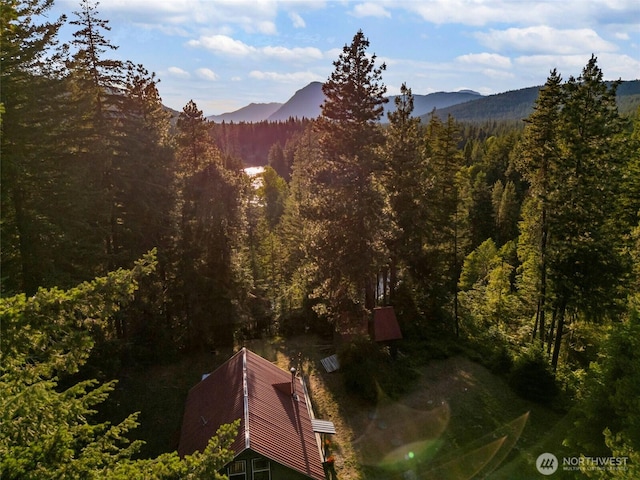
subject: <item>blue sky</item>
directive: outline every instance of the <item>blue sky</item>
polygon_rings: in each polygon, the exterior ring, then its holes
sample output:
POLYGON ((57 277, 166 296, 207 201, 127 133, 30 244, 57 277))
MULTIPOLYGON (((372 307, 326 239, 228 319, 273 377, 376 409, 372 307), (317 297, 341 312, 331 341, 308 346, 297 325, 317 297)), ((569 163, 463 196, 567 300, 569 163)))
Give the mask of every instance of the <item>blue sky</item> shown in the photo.
MULTIPOLYGON (((179 110, 192 98, 207 116, 232 111, 252 103, 284 102, 311 81, 326 81, 342 48, 361 28, 370 42, 369 52, 388 65, 382 77, 389 94, 396 94, 404 81, 415 94, 469 89, 488 94, 543 84, 552 68, 557 68, 565 79, 570 75, 578 76, 593 52, 606 78, 629 80, 640 78, 640 3, 636 0, 395 0, 350 1, 292 0, 102 0, 98 6, 100 17, 108 20, 112 30, 105 35, 120 49, 112 53, 113 57, 142 64, 160 78, 159 90, 166 105, 179 110)), ((79 0, 57 0, 51 15, 65 13, 72 19, 72 12, 79 9, 79 0)), ((70 38, 73 27, 63 29, 62 40, 70 38)))

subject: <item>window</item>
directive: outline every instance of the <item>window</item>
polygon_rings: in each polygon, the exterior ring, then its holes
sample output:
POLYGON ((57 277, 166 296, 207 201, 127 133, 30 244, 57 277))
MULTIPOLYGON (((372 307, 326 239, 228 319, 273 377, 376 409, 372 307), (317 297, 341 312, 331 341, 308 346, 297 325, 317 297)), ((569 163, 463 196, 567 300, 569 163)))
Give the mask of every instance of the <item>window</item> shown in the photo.
POLYGON ((252 459, 253 476, 253 480, 271 480, 270 473, 270 464, 268 460, 263 458, 252 459))
POLYGON ((238 461, 235 461, 230 464, 228 468, 228 474, 229 480, 237 480, 246 479, 246 463, 243 459, 238 461))

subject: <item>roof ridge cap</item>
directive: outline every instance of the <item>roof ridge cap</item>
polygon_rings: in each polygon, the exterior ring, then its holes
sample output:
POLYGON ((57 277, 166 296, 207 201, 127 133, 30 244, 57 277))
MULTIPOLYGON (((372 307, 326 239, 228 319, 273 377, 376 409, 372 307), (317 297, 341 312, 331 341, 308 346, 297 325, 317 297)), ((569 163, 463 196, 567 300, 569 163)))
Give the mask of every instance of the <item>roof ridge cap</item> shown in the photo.
POLYGON ((250 440, 249 417, 249 399, 248 392, 247 369, 247 349, 243 346, 242 353, 242 365, 243 369, 242 373, 243 377, 242 380, 243 384, 244 418, 245 444, 245 448, 248 449, 250 448, 250 440))

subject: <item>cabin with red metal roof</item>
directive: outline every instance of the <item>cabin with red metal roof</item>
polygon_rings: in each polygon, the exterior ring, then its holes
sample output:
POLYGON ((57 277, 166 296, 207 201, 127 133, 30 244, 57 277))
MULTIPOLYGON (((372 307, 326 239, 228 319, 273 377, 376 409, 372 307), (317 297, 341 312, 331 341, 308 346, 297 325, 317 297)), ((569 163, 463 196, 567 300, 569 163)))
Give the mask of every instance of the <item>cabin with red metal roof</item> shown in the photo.
POLYGON ((324 480, 323 451, 320 441, 321 429, 313 427, 319 424, 326 428, 323 422, 315 420, 304 382, 296 376, 295 371, 285 372, 265 359, 247 349, 243 348, 189 391, 186 402, 178 451, 180 457, 204 450, 209 440, 221 425, 240 419, 239 432, 232 446, 236 457, 220 472, 228 475, 230 480, 271 480, 288 479, 295 480, 324 480))

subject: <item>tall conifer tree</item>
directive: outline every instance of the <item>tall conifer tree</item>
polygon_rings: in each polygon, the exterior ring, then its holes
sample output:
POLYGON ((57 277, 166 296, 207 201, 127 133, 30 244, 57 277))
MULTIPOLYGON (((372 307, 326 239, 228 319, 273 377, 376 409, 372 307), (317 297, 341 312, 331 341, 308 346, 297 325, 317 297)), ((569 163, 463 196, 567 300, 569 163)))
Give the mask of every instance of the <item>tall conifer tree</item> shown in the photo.
POLYGON ((428 158, 433 185, 428 194, 428 235, 426 242, 427 261, 423 268, 426 289, 430 290, 432 302, 428 307, 447 323, 452 323, 454 332, 459 333, 459 325, 457 307, 458 280, 469 241, 469 230, 466 225, 467 216, 462 209, 463 203, 461 197, 460 178, 459 174, 464 163, 464 156, 459 147, 460 135, 459 127, 450 115, 445 123, 434 114, 426 128, 425 153, 428 158))
POLYGON ((320 285, 316 293, 331 310, 331 314, 351 312, 357 317, 366 310, 374 307, 374 285, 376 274, 384 261, 384 244, 382 240, 386 226, 382 220, 385 207, 384 194, 375 173, 380 169, 378 150, 384 139, 379 120, 382 114, 386 88, 380 79, 386 64, 376 66, 376 55, 367 56, 368 41, 362 31, 358 31, 350 45, 345 45, 334 65, 335 69, 323 87, 326 99, 322 107, 322 114, 317 123, 321 153, 312 166, 310 174, 315 180, 310 184, 313 190, 305 214, 315 226, 312 252, 320 285))
POLYGON ((60 253, 66 250, 62 244, 65 231, 63 217, 73 219, 67 200, 73 196, 73 170, 66 170, 61 160, 60 139, 65 122, 63 111, 65 93, 60 66, 63 53, 58 47, 57 34, 65 18, 38 23, 38 19, 45 19, 53 2, 49 0, 4 1, 0 13, 0 56, 2 64, 0 71, 0 103, 3 107, 1 145, 1 182, 2 290, 3 294, 21 291, 33 294, 39 286, 56 284, 61 278, 56 271, 60 264, 60 253))
POLYGON ((535 270, 531 278, 536 279, 537 287, 536 318, 533 330, 533 338, 539 331, 540 343, 544 347, 547 332, 546 326, 548 254, 549 220, 550 195, 553 188, 558 188, 552 184, 560 153, 558 139, 561 106, 563 102, 562 79, 555 68, 550 74, 536 101, 534 112, 527 120, 523 141, 523 151, 517 163, 517 167, 529 184, 530 203, 527 210, 527 215, 520 229, 526 231, 526 235, 521 238, 521 259, 525 268, 529 265, 535 270))
POLYGON ((91 0, 82 0, 79 11, 74 12, 76 18, 69 23, 76 27, 71 44, 73 56, 68 63, 71 82, 71 93, 70 104, 75 110, 73 117, 74 124, 70 126, 72 158, 84 177, 84 188, 78 192, 79 203, 85 207, 85 221, 93 227, 84 240, 87 250, 86 255, 94 261, 96 272, 103 273, 118 267, 119 240, 117 192, 122 159, 121 124, 124 98, 126 87, 126 66, 124 62, 110 58, 109 54, 117 49, 104 35, 110 31, 109 22, 100 18, 96 3, 91 0))
POLYGON ((571 77, 563 86, 554 70, 550 76, 527 127, 520 169, 530 183, 533 206, 527 208, 527 222, 522 226, 528 233, 527 240, 539 243, 537 247, 525 250, 537 259, 538 303, 537 325, 544 343, 545 332, 549 332, 548 350, 552 352, 552 366, 557 367, 567 319, 577 315, 587 320, 595 320, 610 316, 615 312, 624 289, 625 270, 620 248, 621 226, 614 213, 617 208, 625 150, 621 135, 623 124, 616 107, 616 84, 610 87, 604 82, 596 58, 592 57, 578 78, 571 77), (548 330, 545 324, 545 313, 547 304, 553 313, 553 323, 548 330))
POLYGON ((392 304, 397 278, 398 261, 403 263, 411 273, 416 264, 420 262, 423 243, 425 238, 426 216, 427 208, 425 201, 432 182, 428 175, 428 167, 423 148, 420 125, 420 118, 412 116, 414 108, 414 98, 411 90, 403 82, 400 94, 395 99, 396 110, 388 113, 389 126, 386 130, 386 140, 384 150, 384 165, 382 175, 382 180, 387 193, 396 228, 389 237, 389 245, 391 262, 390 269, 390 295, 392 304))
POLYGON ((243 256, 245 227, 245 195, 243 190, 247 185, 237 173, 224 168, 221 154, 208 135, 208 123, 194 102, 190 101, 184 108, 178 120, 176 142, 178 146, 176 154, 179 172, 177 198, 177 212, 179 233, 176 248, 177 270, 175 274, 175 292, 178 297, 177 311, 182 312, 181 322, 185 325, 188 346, 193 348, 216 344, 230 346, 233 342, 233 335, 246 299, 244 295, 246 283, 243 277, 243 256))

